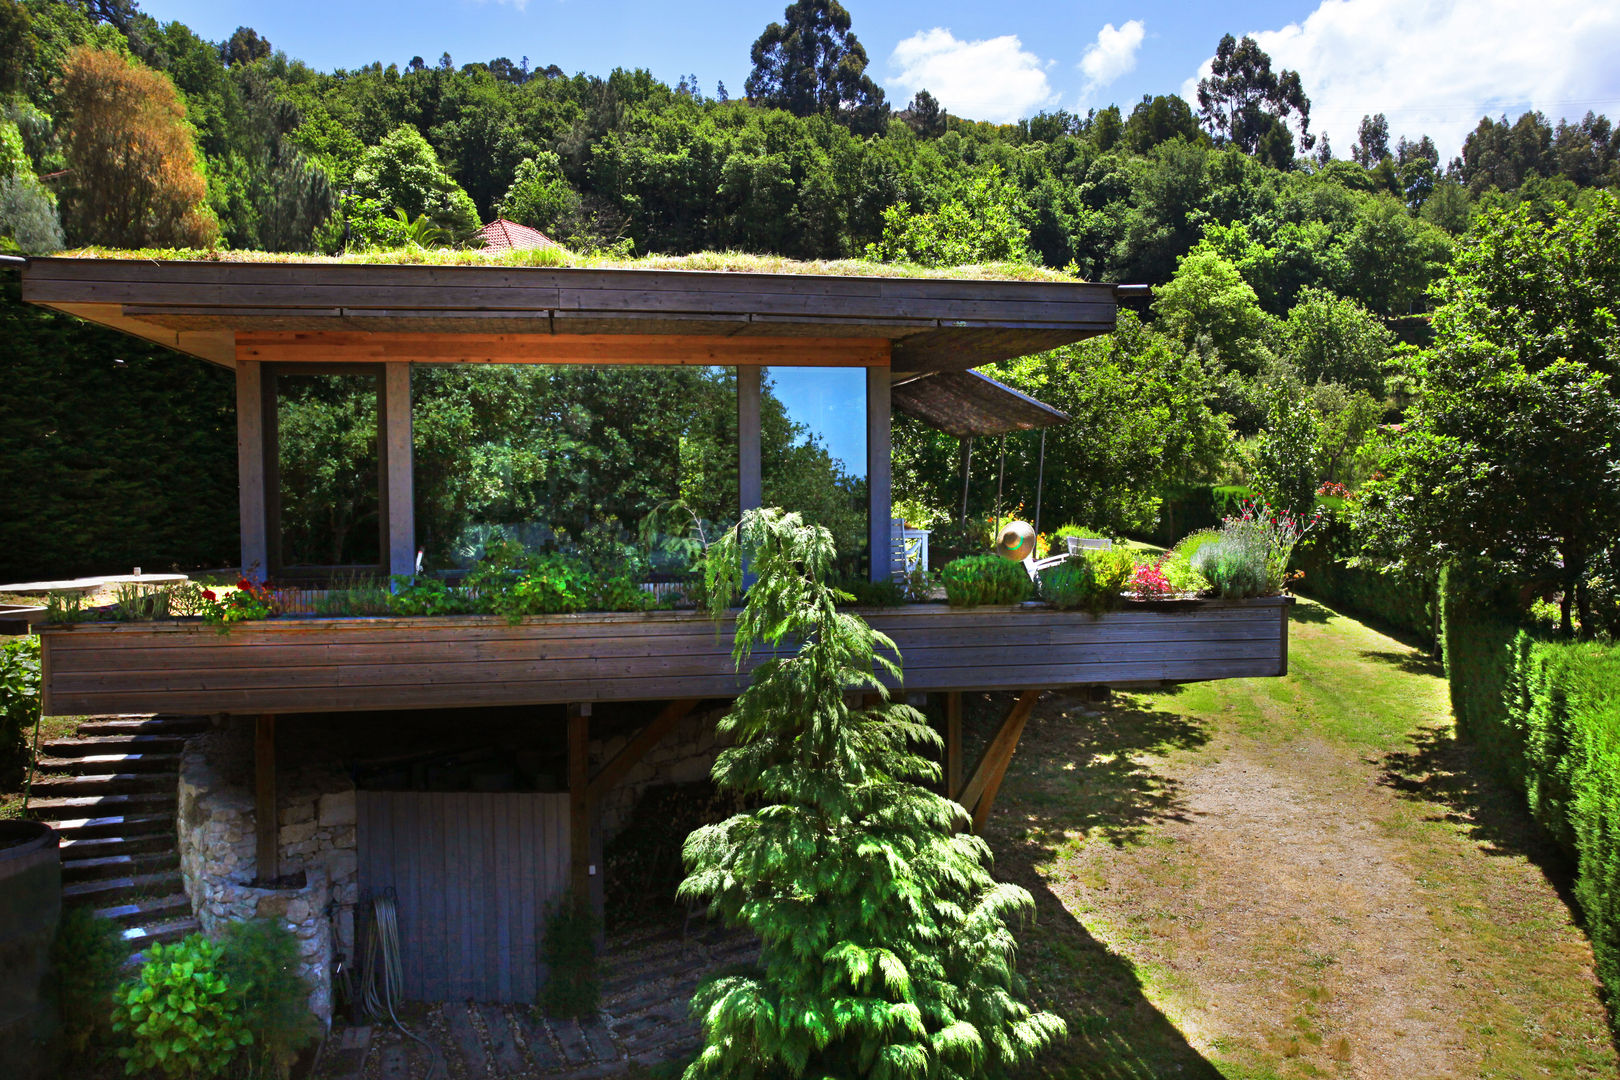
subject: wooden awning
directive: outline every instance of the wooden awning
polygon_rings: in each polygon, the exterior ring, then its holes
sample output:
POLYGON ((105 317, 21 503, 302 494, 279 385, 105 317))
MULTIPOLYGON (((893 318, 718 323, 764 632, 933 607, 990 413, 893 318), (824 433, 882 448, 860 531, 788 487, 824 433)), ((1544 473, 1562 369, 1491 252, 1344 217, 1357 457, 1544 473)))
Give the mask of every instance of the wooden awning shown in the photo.
POLYGON ((975 371, 953 371, 898 378, 892 388, 892 404, 895 409, 958 438, 995 435, 1045 428, 1065 423, 1070 419, 1068 415, 992 378, 975 371))
POLYGON ((455 363, 460 362, 797 364, 851 363, 905 372, 956 371, 1056 347, 1113 330, 1116 314, 1116 285, 1090 283, 675 270, 147 260, 66 257, 31 259, 23 270, 22 297, 230 367, 241 356, 262 361, 455 363))

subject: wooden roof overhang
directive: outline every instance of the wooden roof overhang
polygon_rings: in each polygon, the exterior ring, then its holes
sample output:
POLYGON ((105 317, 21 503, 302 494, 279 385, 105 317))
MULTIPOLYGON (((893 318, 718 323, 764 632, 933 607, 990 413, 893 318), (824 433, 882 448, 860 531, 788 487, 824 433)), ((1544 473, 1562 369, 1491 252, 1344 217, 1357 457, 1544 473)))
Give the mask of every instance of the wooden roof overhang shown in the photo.
POLYGON ((894 408, 936 429, 959 438, 999 435, 1048 428, 1068 422, 1070 417, 1065 413, 977 371, 959 371, 922 374, 895 379, 892 390, 892 403, 894 408))
POLYGON ((263 362, 395 362, 659 363, 889 366, 896 373, 958 371, 1063 345, 1113 330, 1117 311, 1116 285, 1091 283, 639 269, 171 261, 67 257, 30 259, 22 274, 22 297, 231 368, 241 359, 263 362))

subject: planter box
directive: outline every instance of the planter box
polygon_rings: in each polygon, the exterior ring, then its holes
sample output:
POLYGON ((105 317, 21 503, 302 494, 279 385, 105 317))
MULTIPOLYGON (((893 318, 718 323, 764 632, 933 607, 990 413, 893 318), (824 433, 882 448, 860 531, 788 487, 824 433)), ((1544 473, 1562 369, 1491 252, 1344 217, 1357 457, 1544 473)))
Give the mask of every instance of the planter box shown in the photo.
MULTIPOLYGON (((48 715, 157 712, 178 714, 319 712, 734 696, 745 684, 730 660, 731 632, 693 611, 539 616, 514 625, 499 617, 280 619, 239 624, 224 635, 199 622, 89 623, 51 627, 42 632, 44 709, 48 715)), ((1178 601, 1134 605, 1098 616, 1028 605, 957 610, 937 604, 862 612, 873 626, 893 638, 903 655, 907 691, 1022 689, 1143 682, 1176 682, 1286 674, 1289 597, 1243 601, 1178 601)))

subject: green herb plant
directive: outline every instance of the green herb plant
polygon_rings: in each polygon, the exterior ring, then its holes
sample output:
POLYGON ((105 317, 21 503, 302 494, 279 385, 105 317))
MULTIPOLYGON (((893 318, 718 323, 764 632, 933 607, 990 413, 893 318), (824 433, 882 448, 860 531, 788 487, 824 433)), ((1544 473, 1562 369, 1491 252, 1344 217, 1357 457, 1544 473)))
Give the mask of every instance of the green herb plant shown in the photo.
POLYGON ((1092 563, 1086 558, 1071 558, 1040 571, 1039 590, 1041 598, 1060 610, 1087 609, 1098 611, 1106 606, 1106 598, 1097 587, 1097 579, 1092 563))
POLYGON ((684 1080, 731 1080, 736 1077, 817 1077, 955 1080, 1005 1073, 1066 1032, 1062 1020, 1025 1004, 1009 923, 1033 913, 1033 900, 1024 889, 992 880, 988 846, 970 831, 963 807, 922 785, 938 781, 938 736, 916 710, 889 697, 877 674, 901 681, 900 659, 893 643, 852 612, 841 610, 828 577, 836 555, 829 531, 778 508, 746 511, 737 530, 716 540, 707 563, 710 613, 719 620, 742 589, 744 564, 755 578, 736 621, 734 657, 740 669, 753 649, 785 650, 761 663, 719 728, 730 743, 712 768, 717 787, 762 806, 692 832, 683 851, 689 874, 677 894, 687 901, 708 901, 710 913, 761 941, 757 965, 707 977, 692 1000, 703 1025, 703 1045, 684 1080))
POLYGON ((118 1050, 130 1075, 157 1074, 177 1080, 202 1080, 223 1075, 244 1048, 251 1045, 254 1039, 245 1025, 226 977, 218 971, 219 949, 199 933, 170 945, 155 944, 149 948, 138 976, 115 993, 111 1029, 129 1042, 118 1050))
POLYGON ((1084 556, 1091 565, 1096 581, 1096 587, 1103 600, 1103 607, 1116 607, 1123 593, 1135 572, 1136 565, 1134 555, 1127 549, 1116 548, 1084 551, 1084 556))
POLYGON ((243 1050, 249 1077, 286 1080, 299 1052, 319 1037, 322 1029, 309 1010, 310 987, 298 973, 299 955, 297 939, 283 924, 268 918, 230 922, 224 927, 216 968, 224 979, 234 1008, 253 1041, 243 1050))
POLYGON ((991 554, 965 556, 946 564, 940 573, 949 604, 958 607, 974 607, 983 605, 1020 603, 1030 598, 1033 592, 1033 585, 1023 564, 991 554))

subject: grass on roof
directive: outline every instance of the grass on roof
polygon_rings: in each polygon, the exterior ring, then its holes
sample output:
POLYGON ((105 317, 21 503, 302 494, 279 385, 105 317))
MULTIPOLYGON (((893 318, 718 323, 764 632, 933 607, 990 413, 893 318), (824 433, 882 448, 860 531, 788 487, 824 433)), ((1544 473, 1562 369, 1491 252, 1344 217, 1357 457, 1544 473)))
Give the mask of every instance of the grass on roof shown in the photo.
POLYGON ((1072 282, 1077 279, 1059 271, 1018 263, 990 263, 947 268, 881 263, 854 259, 803 261, 776 256, 729 252, 702 252, 685 255, 654 255, 632 258, 579 254, 559 249, 512 251, 412 247, 400 249, 353 252, 335 256, 295 253, 197 249, 153 249, 123 250, 91 247, 57 253, 64 258, 223 262, 228 263, 430 265, 699 271, 902 278, 1072 282))

